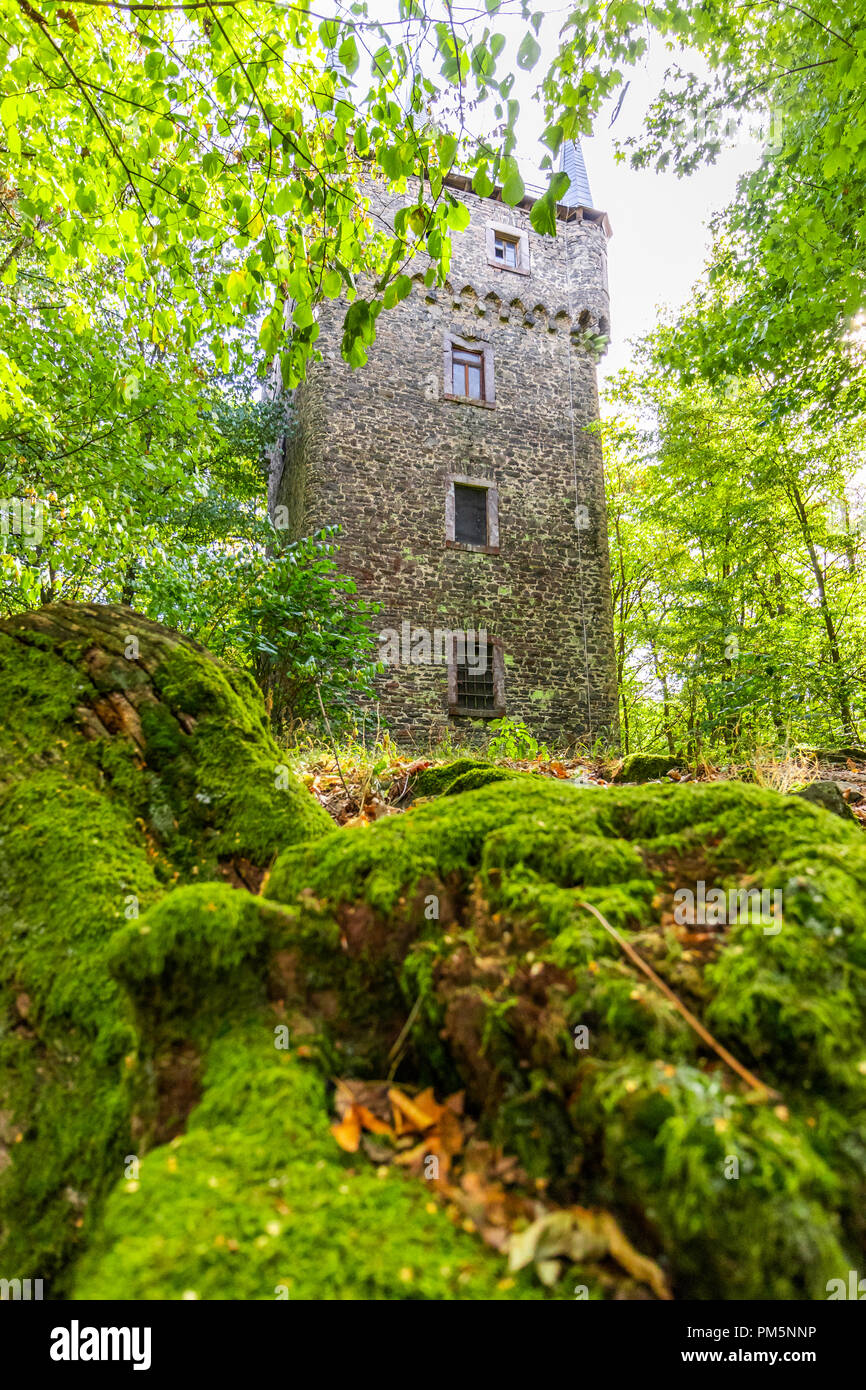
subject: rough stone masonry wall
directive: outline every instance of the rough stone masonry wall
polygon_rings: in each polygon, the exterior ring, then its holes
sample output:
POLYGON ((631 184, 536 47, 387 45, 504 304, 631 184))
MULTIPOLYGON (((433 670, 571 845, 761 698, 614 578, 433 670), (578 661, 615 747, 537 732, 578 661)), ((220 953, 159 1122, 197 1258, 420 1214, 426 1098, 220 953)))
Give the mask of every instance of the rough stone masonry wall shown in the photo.
MULTIPOLYGON (((461 192, 472 218, 467 232, 455 234, 447 287, 427 289, 421 281, 428 262, 417 262, 413 293, 395 309, 381 312, 367 367, 353 372, 339 356, 344 304, 337 301, 321 307, 319 345, 324 357, 296 393, 297 433, 287 445, 272 500, 288 507, 293 528, 308 532, 326 524, 341 523, 341 566, 355 579, 361 593, 383 605, 376 628, 484 629, 503 644, 507 716, 524 719, 537 735, 560 742, 616 728, 616 701, 604 489, 599 439, 583 429, 599 417, 593 358, 571 333, 609 331, 605 237, 599 224, 559 221, 555 239, 532 232, 528 212, 461 192), (446 547, 445 512, 449 474, 489 480, 498 488, 500 553, 488 554, 446 547), (444 399, 443 343, 449 332, 493 351, 496 402, 492 408, 444 399), (531 271, 529 277, 487 264, 487 222, 508 223, 529 236, 531 271), (575 526, 576 505, 586 508, 584 530, 575 526)), ((379 679, 380 710, 392 730, 424 739, 466 719, 449 717, 446 668, 433 664, 392 667, 379 679)), ((404 199, 377 192, 379 214, 391 217, 404 199)))

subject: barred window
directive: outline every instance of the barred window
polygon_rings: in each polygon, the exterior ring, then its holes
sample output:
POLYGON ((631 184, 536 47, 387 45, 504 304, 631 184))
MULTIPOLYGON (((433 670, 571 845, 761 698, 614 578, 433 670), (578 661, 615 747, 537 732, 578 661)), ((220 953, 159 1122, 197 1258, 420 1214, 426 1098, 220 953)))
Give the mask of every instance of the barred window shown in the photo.
POLYGON ((475 668, 463 663, 456 663, 457 705, 469 711, 493 711, 495 707, 494 677, 492 663, 488 661, 484 672, 478 672, 475 668))
POLYGON ((476 631, 472 644, 467 634, 464 647, 455 633, 451 635, 448 664, 448 709, 450 717, 500 718, 506 714, 505 689, 505 662, 502 641, 484 631, 476 631))

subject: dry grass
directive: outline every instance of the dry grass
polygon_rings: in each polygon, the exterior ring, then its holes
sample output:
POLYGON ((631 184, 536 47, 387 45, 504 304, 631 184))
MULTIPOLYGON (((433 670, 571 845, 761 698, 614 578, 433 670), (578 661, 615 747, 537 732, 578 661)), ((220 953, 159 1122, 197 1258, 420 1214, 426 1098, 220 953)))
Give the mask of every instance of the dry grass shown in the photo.
POLYGON ((813 757, 801 752, 793 753, 787 752, 781 753, 771 750, 757 748, 739 772, 748 771, 757 786, 785 793, 805 787, 817 779, 818 774, 817 763, 813 757))

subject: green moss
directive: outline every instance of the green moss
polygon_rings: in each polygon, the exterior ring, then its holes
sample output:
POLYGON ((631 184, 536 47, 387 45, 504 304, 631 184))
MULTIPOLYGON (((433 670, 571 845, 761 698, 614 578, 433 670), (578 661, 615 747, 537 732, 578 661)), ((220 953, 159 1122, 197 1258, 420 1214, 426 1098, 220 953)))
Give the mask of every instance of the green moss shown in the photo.
POLYGON ((461 774, 448 784, 444 794, 448 796, 452 796, 498 782, 530 774, 524 774, 505 768, 487 765, 475 768, 461 774))
POLYGON ((134 1034, 128 1009, 105 967, 105 944, 135 900, 143 908, 165 890, 143 842, 120 807, 90 787, 79 787, 54 770, 40 772, 0 794, 0 859, 4 865, 0 890, 0 971, 6 986, 0 1035, 1 1108, 9 1114, 4 1150, 11 1161, 0 1179, 4 1264, 55 1286, 67 1257, 87 1235, 77 1223, 100 1200, 128 1130, 130 1102, 122 1060, 134 1047, 134 1034))
MULTIPOLYGON (((279 857, 267 891, 297 910, 296 940, 344 934, 344 951, 330 961, 329 986, 374 1001, 400 981, 404 1016, 418 1002, 407 1066, 435 1084, 464 1084, 488 1131, 567 1203, 611 1205, 628 1231, 642 1232, 669 1263, 682 1296, 815 1298, 849 1263, 862 1237, 866 1174, 866 849, 861 832, 794 798, 732 783, 587 791, 528 776, 419 806, 404 817, 322 840, 315 855, 302 847, 279 857), (756 886, 783 894, 782 930, 766 933, 761 922, 737 921, 696 954, 670 922, 673 893, 700 880, 727 890, 756 886), (581 902, 591 902, 626 936, 731 1053, 783 1097, 783 1109, 759 1103, 627 957, 581 902), (441 903, 440 919, 429 921, 421 906, 432 895, 441 903), (590 1045, 577 1050, 572 1031, 586 1026, 590 1045), (740 1164, 737 1179, 724 1174, 729 1156, 740 1164), (345 938, 349 912, 357 930, 345 938)), ((370 1016, 366 1036, 373 1055, 387 1043, 370 1016)))
POLYGON ((343 1155, 329 1133, 325 1083, 313 1067, 274 1047, 273 1031, 253 1017, 215 1041, 208 1057, 203 1101, 192 1115, 187 1133, 144 1157, 137 1183, 121 1182, 107 1204, 103 1227, 83 1260, 72 1296, 79 1299, 170 1299, 193 1295, 203 1299, 455 1299, 540 1298, 544 1293, 530 1276, 522 1275, 515 1288, 499 1289, 505 1266, 475 1238, 455 1228, 439 1205, 430 1211, 424 1185, 388 1168, 381 1178, 365 1157, 343 1155))
POLYGON ((157 1051, 176 1041, 209 1039, 238 1007, 264 1001, 269 959, 288 918, 281 908, 222 883, 181 887, 158 904, 140 922, 131 922, 115 934, 107 950, 107 965, 133 1000, 136 1024, 150 1051, 157 1051))
POLYGON ((129 1002, 108 969, 112 935, 137 926, 136 917, 184 878, 206 879, 219 873, 221 859, 265 868, 277 847, 330 828, 330 821, 302 786, 287 776, 274 784, 279 755, 247 678, 233 673, 200 649, 125 610, 60 605, 0 623, 0 967, 4 984, 0 1005, 0 1238, 4 1266, 44 1280, 53 1295, 63 1293, 68 1263, 80 1247, 130 1144, 129 1127, 139 1079, 131 1065, 137 1037, 129 1002), (127 660, 124 654, 130 632, 140 641, 140 660, 127 660), (126 724, 112 722, 119 709, 126 724))
POLYGON ((281 908, 228 887, 213 885, 179 889, 114 938, 110 952, 111 969, 131 993, 141 1040, 139 1066, 145 1076, 159 1076, 178 1041, 193 1042, 204 1058, 202 1099, 192 1110, 184 1133, 144 1155, 135 1177, 120 1177, 77 1275, 73 1297, 87 1299, 209 1298, 274 1299, 280 1290, 300 1299, 542 1297, 542 1292, 529 1274, 502 1289, 503 1261, 452 1223, 422 1183, 391 1169, 380 1175, 363 1155, 344 1155, 330 1134, 327 1084, 314 1066, 279 1046, 280 1014, 267 1009, 268 961, 291 941, 294 922, 281 908))
POLYGON ((667 753, 645 753, 628 755, 625 759, 615 778, 616 782, 641 783, 664 778, 671 769, 682 769, 685 765, 681 757, 667 753))
POLYGON ((429 797, 442 795, 458 777, 474 771, 482 772, 491 770, 491 763, 469 757, 461 757, 449 763, 436 765, 423 769, 416 775, 413 784, 413 792, 416 797, 429 797))

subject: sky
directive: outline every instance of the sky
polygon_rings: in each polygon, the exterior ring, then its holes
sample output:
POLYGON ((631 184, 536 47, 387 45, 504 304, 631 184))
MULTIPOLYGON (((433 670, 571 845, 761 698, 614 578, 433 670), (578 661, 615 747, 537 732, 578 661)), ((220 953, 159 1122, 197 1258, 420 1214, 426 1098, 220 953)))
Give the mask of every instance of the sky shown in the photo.
MULTIPOLYGON (((629 71, 630 84, 613 127, 609 124, 615 101, 601 114, 592 137, 581 141, 595 207, 607 213, 614 233, 607 246, 611 308, 611 345, 599 368, 599 383, 630 363, 632 355, 629 343, 652 329, 658 321, 660 306, 686 306, 709 252, 711 240, 708 225, 712 217, 732 200, 740 175, 755 167, 760 157, 760 146, 745 130, 732 147, 724 150, 714 165, 703 166, 686 179, 649 169, 636 170, 615 160, 615 142, 640 133, 646 109, 664 83, 664 73, 675 57, 657 37, 642 65, 629 71)), ((546 149, 537 142, 543 123, 538 105, 531 100, 532 81, 525 81, 520 99, 518 160, 525 178, 536 183, 547 182, 537 166, 546 149)), ((700 61, 690 55, 680 60, 700 72, 700 61)))
MULTIPOLYGON (((732 200, 739 176, 757 165, 761 147, 744 131, 737 144, 725 149, 714 165, 701 167, 687 179, 649 169, 637 170, 615 160, 615 142, 640 133, 647 108, 663 86, 667 68, 677 64, 703 78, 710 75, 700 55, 680 48, 677 52, 647 26, 648 50, 638 65, 623 72, 630 84, 612 129, 609 124, 619 93, 599 116, 592 137, 581 141, 595 207, 607 213, 614 233, 607 247, 611 309, 611 343, 599 367, 599 384, 632 361, 630 342, 651 330, 659 320, 659 308, 686 306, 710 249, 709 221, 732 200)), ((512 96, 520 102, 516 154, 525 182, 544 187, 549 176, 538 167, 548 151, 538 139, 546 124, 541 103, 533 95, 560 46, 560 30, 575 0, 555 0, 545 4, 538 39, 541 55, 530 73, 519 69, 515 53, 529 26, 520 15, 520 0, 504 0, 494 15, 487 14, 482 0, 452 0, 454 17, 465 38, 485 28, 504 34, 507 44, 497 64, 499 74, 514 73, 512 96)), ((467 128, 479 135, 495 124, 491 99, 467 116, 467 128)), ((399 0, 367 0, 370 18, 396 25, 399 0)), ((427 47, 426 56, 418 55, 433 80, 439 82, 439 58, 427 47)), ((429 0, 424 9, 434 19, 446 14, 441 0, 429 0)))
POLYGON ((747 141, 724 151, 715 165, 702 167, 687 178, 648 169, 637 170, 614 160, 614 138, 637 129, 644 104, 660 85, 666 63, 653 62, 648 71, 635 73, 613 130, 608 128, 609 117, 602 119, 593 137, 582 144, 595 206, 607 212, 614 233, 607 246, 611 308, 612 342, 599 371, 600 381, 629 363, 632 354, 628 342, 648 332, 658 320, 660 306, 685 306, 703 268, 711 243, 708 224, 713 214, 732 201, 740 175, 754 167, 759 157, 759 146, 747 141))

